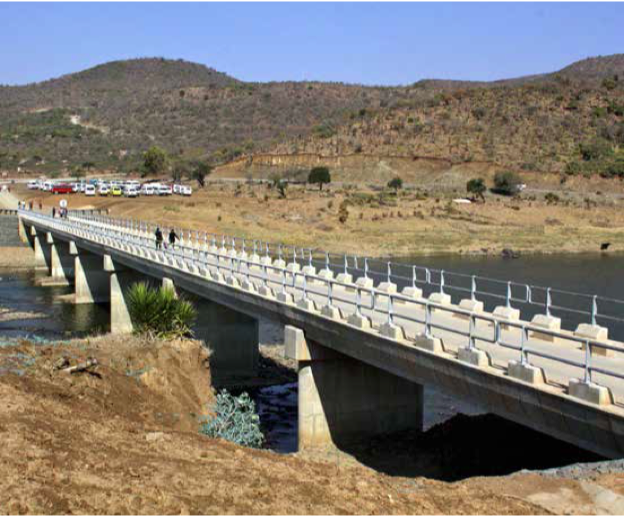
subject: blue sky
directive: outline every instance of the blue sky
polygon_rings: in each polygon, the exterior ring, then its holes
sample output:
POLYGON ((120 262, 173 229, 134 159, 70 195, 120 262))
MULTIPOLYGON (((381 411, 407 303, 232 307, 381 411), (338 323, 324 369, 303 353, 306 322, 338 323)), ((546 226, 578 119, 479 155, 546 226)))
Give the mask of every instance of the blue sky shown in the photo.
POLYGON ((110 60, 154 56, 183 59, 205 64, 243 80, 258 81, 281 80, 321 80, 371 84, 408 84, 424 78, 443 78, 489 80, 553 71, 584 57, 624 52, 624 3, 242 3, 228 4, 148 3, 34 4, 0 3, 0 84, 21 84, 38 81, 81 70, 110 60))

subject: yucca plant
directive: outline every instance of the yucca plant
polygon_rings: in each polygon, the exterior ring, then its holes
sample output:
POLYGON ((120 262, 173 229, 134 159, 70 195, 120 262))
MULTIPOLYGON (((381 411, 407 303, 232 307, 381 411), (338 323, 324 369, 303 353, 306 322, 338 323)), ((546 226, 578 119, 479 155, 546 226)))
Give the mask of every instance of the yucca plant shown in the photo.
POLYGON ((174 290, 170 288, 152 288, 145 282, 133 284, 130 288, 128 296, 129 311, 135 332, 141 334, 152 334, 162 338, 185 337, 193 336, 191 328, 197 316, 197 311, 191 302, 181 297, 177 296, 174 290))

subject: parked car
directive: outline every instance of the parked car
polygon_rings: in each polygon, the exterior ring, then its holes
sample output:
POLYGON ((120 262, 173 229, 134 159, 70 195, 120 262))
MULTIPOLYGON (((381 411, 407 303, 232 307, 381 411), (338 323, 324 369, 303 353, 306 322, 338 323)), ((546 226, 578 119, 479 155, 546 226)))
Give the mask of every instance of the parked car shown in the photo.
POLYGON ((109 192, 110 194, 110 189, 107 184, 102 184, 99 188, 99 195, 102 196, 108 196, 109 192))
POLYGON ((86 185, 85 188, 84 192, 85 196, 95 196, 96 194, 96 187, 93 185, 86 185))
POLYGON ((143 184, 139 192, 143 195, 150 196, 155 194, 155 188, 154 184, 143 184))
POLYGON ((73 193, 73 188, 71 184, 57 184, 52 187, 51 192, 56 195, 59 194, 68 194, 73 193))
POLYGON ((173 191, 171 186, 167 185, 160 185, 158 189, 158 195, 160 196, 164 196, 171 195, 173 191))
POLYGON ((122 194, 122 189, 118 186, 113 186, 110 192, 112 196, 121 196, 122 194))
POLYGON ((50 181, 44 181, 43 185, 41 189, 43 191, 50 192, 52 189, 54 185, 54 183, 50 181))
POLYGON ((131 197, 133 198, 138 196, 139 195, 139 191, 136 187, 132 186, 125 188, 124 193, 125 197, 131 197))
POLYGON ((39 182, 36 180, 30 180, 27 185, 27 188, 30 190, 35 190, 39 188, 39 182))
POLYGON ((193 187, 181 185, 179 190, 179 194, 186 196, 191 196, 193 191, 192 188, 193 187))

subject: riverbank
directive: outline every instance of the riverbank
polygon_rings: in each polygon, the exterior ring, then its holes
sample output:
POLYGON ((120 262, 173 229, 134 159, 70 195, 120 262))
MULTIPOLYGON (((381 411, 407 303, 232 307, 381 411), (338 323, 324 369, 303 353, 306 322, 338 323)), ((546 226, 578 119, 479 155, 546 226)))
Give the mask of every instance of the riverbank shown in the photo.
POLYGON ((213 514, 533 514, 561 513, 566 506, 573 513, 615 513, 605 502, 614 501, 622 507, 622 473, 607 472, 571 479, 523 472, 512 477, 475 478, 451 483, 420 477, 388 476, 357 465, 350 466, 309 460, 297 455, 279 455, 269 451, 248 449, 200 435, 196 430, 197 417, 212 399, 206 355, 195 341, 153 342, 136 338, 105 336, 97 338, 51 343, 0 340, 0 463, 4 466, 0 471, 0 512, 12 514, 113 514, 169 514, 188 513, 213 514), (83 363, 90 357, 98 360, 96 369, 72 374, 62 369, 83 363))
MULTIPOLYGON (((487 194, 486 203, 466 203, 453 201, 466 196, 464 192, 407 190, 397 193, 365 186, 332 186, 321 191, 307 186, 295 185, 286 188, 286 198, 281 198, 278 192, 263 185, 225 183, 211 185, 202 190, 196 190, 191 198, 173 197, 143 197, 132 199, 105 197, 86 197, 80 194, 68 196, 70 208, 108 208, 112 216, 160 222, 165 228, 173 226, 276 242, 280 241, 298 246, 374 257, 454 254, 459 255, 499 255, 506 247, 522 254, 581 253, 599 253, 602 244, 610 242, 608 252, 623 251, 623 196, 608 189, 607 184, 587 185, 588 190, 556 190, 548 192, 528 192, 517 198, 487 194)), ((21 199, 41 201, 47 209, 58 204, 58 196, 27 190, 20 185, 15 191, 21 199)))

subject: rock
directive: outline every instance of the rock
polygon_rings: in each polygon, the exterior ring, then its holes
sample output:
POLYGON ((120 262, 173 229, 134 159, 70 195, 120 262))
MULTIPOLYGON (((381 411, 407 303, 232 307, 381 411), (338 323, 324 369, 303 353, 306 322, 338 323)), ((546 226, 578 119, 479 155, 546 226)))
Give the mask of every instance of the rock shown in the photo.
POLYGON ((146 433, 145 438, 146 441, 151 442, 159 441, 163 440, 166 436, 167 435, 163 432, 157 431, 159 432, 152 432, 146 433))
POLYGON ((509 248, 504 248, 501 253, 502 257, 505 258, 518 258, 520 257, 520 253, 509 248))

